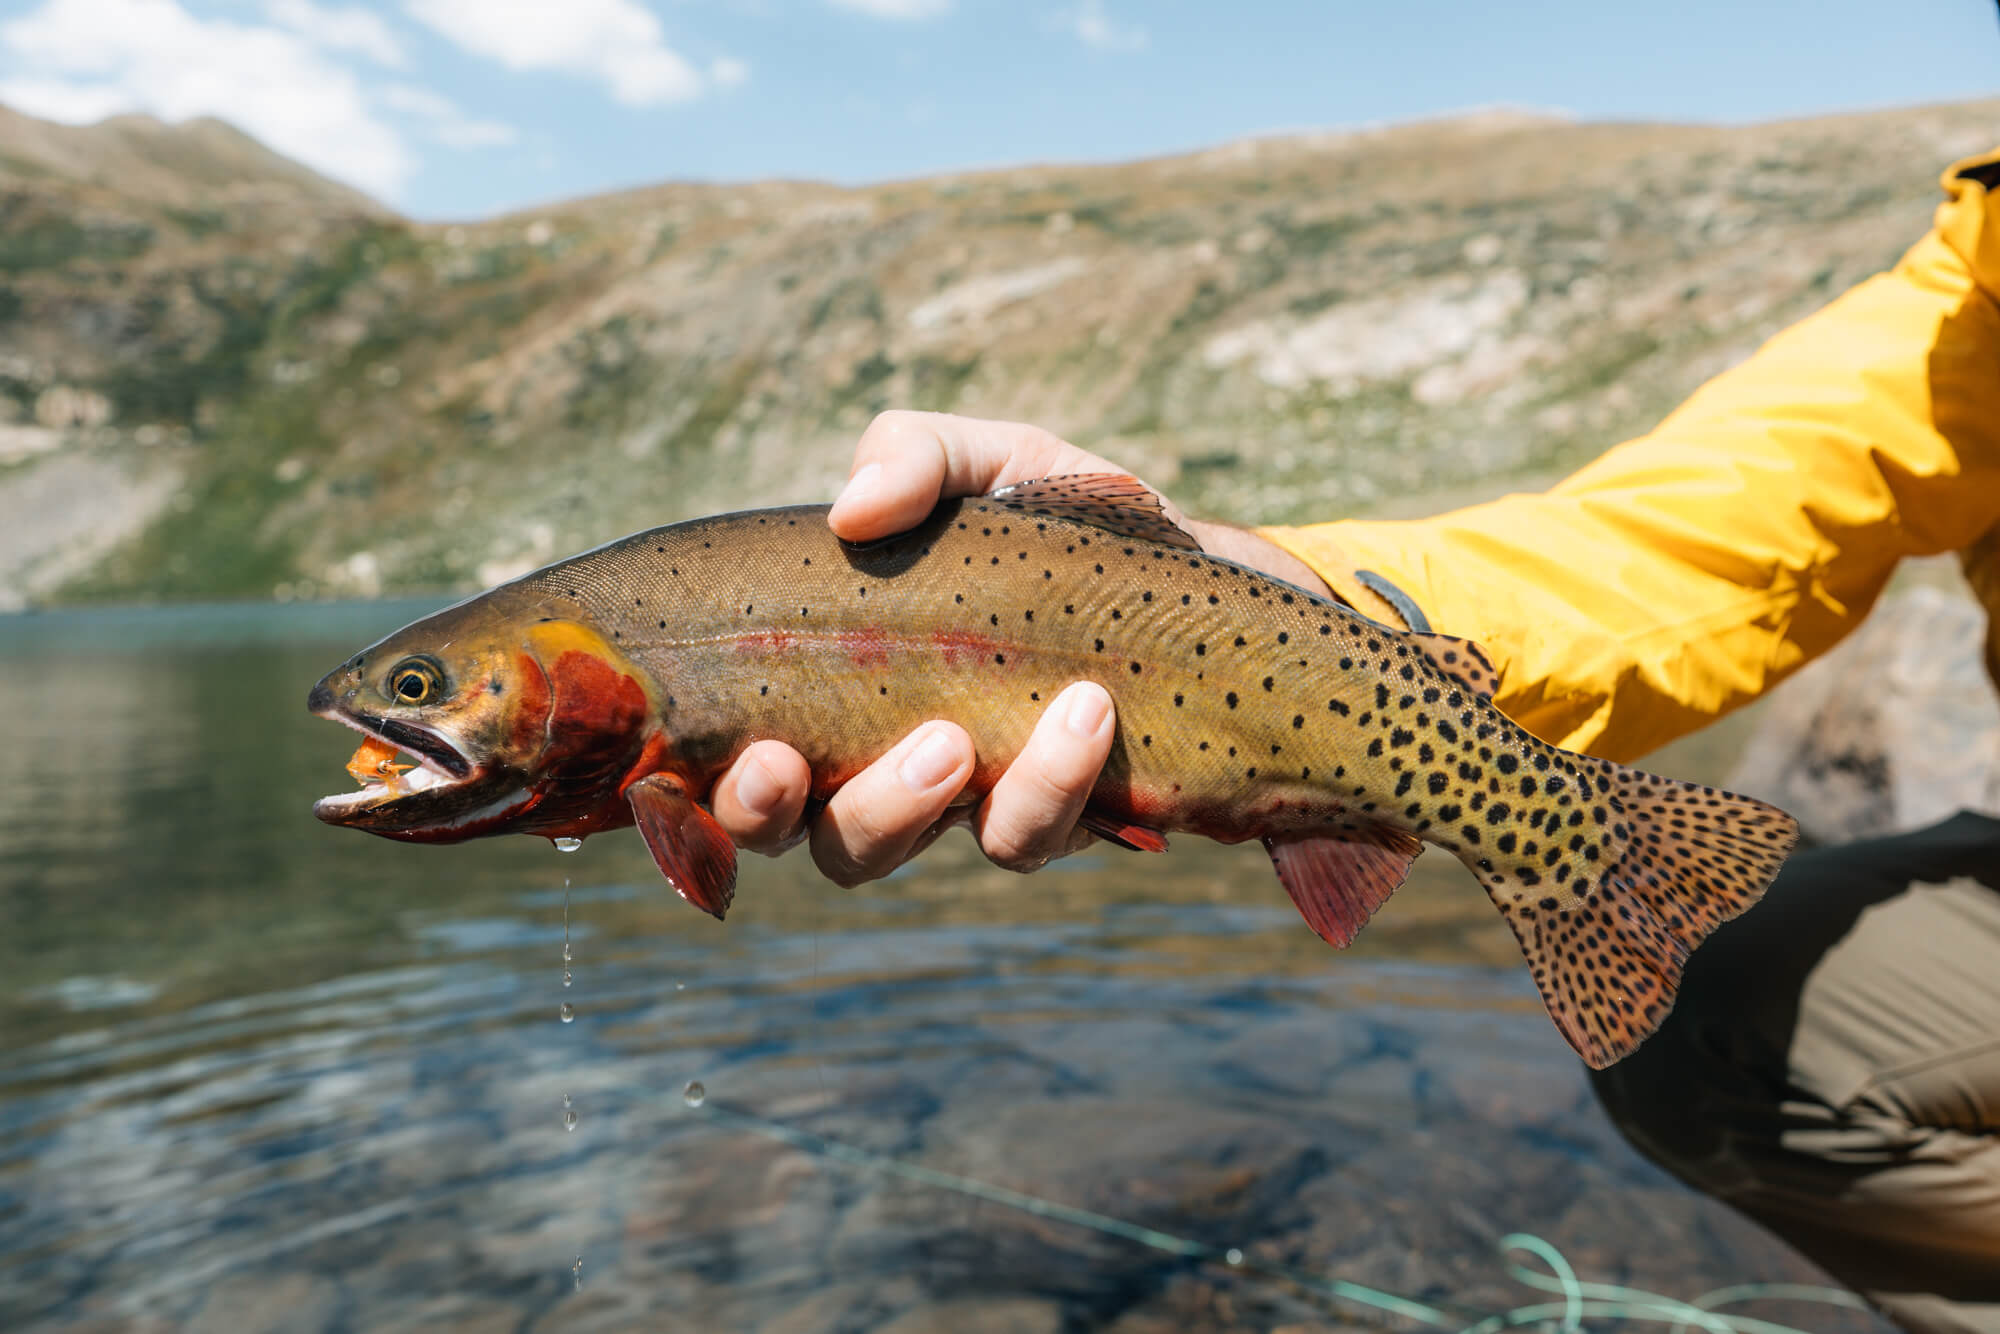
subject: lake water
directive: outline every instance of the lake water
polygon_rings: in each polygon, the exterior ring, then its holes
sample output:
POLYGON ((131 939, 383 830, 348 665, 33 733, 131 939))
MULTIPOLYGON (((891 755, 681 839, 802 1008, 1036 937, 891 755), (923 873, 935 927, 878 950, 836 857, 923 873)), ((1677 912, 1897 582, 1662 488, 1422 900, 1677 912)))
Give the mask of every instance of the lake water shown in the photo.
MULTIPOLYGON (((305 690, 335 660, 428 607, 379 604, 83 611, 0 618, 0 701, 8 769, 0 832, 0 1329, 116 1331, 639 1330, 1031 1334, 1452 1328, 1553 1298, 1508 1271, 1552 1262, 1500 1249, 1509 1234, 1534 1234, 1586 1280, 1687 1299, 1740 1282, 1823 1282, 1784 1246, 1644 1164, 1614 1135, 1534 994, 1510 937, 1468 876, 1436 850, 1350 952, 1336 955, 1299 922, 1259 850, 1182 839, 1165 858, 1097 849, 1025 879, 995 871, 957 834, 888 882, 844 892, 815 879, 805 855, 749 860, 726 926, 678 901, 628 830, 566 855, 525 837, 443 848, 403 847, 315 822, 311 799, 342 788, 353 735, 303 712, 305 690), (562 984, 566 880, 574 984, 562 984)), ((1751 1313, 1813 1330, 1881 1330, 1854 1311, 1780 1300, 1751 1313)), ((1687 744, 1654 767, 1714 778, 1734 743, 1730 733, 1687 744)))

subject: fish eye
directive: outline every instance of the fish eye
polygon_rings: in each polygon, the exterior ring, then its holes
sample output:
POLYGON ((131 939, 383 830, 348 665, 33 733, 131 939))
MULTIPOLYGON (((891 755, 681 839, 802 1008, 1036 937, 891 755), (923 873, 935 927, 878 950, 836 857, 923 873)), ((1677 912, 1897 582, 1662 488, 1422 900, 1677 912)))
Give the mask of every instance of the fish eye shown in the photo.
POLYGON ((413 657, 404 660, 391 670, 388 677, 388 693, 396 702, 407 705, 419 705, 431 702, 444 692, 443 673, 433 661, 422 657, 413 657))

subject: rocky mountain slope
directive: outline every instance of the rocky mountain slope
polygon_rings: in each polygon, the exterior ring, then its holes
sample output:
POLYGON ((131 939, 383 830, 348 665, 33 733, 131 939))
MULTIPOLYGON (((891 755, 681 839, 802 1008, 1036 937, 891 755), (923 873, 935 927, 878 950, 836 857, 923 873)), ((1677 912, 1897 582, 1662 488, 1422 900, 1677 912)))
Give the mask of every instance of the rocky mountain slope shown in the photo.
POLYGON ((815 184, 668 185, 459 226, 408 222, 211 121, 170 128, 136 117, 75 130, 0 114, 0 603, 139 597, 318 596, 481 584, 638 527, 723 508, 830 496, 852 439, 874 411, 895 404, 1031 419, 1125 460, 1198 511, 1253 522, 1425 506, 1545 479, 1650 424, 1698 382, 1894 257, 1923 230, 1946 162, 2000 141, 2000 101, 1735 128, 1573 123, 1504 112, 1362 132, 1247 141, 1185 156, 1114 166, 1031 167, 847 189, 815 184))

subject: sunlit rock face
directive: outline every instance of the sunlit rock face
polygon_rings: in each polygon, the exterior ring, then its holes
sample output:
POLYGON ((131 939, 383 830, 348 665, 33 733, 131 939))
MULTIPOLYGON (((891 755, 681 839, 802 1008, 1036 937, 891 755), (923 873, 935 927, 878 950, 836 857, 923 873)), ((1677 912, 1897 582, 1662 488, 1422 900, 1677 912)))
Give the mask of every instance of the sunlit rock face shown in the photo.
POLYGON ((1640 430, 1779 328, 1888 264, 1927 227, 1943 164, 1989 145, 1994 102, 1745 127, 1590 125, 1515 112, 1249 141, 1174 158, 1107 166, 1039 166, 845 188, 802 182, 658 186, 449 226, 411 223, 214 122, 60 127, 0 112, 0 606, 88 597, 341 597, 476 586, 642 527, 742 506, 826 499, 844 476, 852 441, 873 413, 890 405, 1032 420, 1116 457, 1196 511, 1250 523, 1420 510, 1544 483, 1640 430))
POLYGON ((1888 597, 1847 641, 1776 691, 1729 785, 1773 801, 1796 815, 1810 839, 1829 844, 1920 828, 1967 808, 2000 817, 2000 698, 1981 661, 1987 619, 1978 605, 1956 589, 1921 586, 1888 597))

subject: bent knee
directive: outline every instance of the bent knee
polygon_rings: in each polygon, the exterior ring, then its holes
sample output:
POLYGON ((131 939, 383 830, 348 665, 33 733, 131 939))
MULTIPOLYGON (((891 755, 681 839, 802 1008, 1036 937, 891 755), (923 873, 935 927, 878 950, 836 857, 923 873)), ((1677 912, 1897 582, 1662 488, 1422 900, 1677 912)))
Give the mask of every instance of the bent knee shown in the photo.
POLYGON ((1684 997, 1658 1030, 1631 1055, 1606 1069, 1590 1072, 1590 1083, 1606 1113, 1621 1134, 1646 1157, 1692 1184, 1710 1186, 1730 1143, 1775 1126, 1777 1109, 1785 1096, 1785 1070, 1782 1058, 1765 1051, 1727 1010, 1704 1006, 1695 998, 1684 997))

